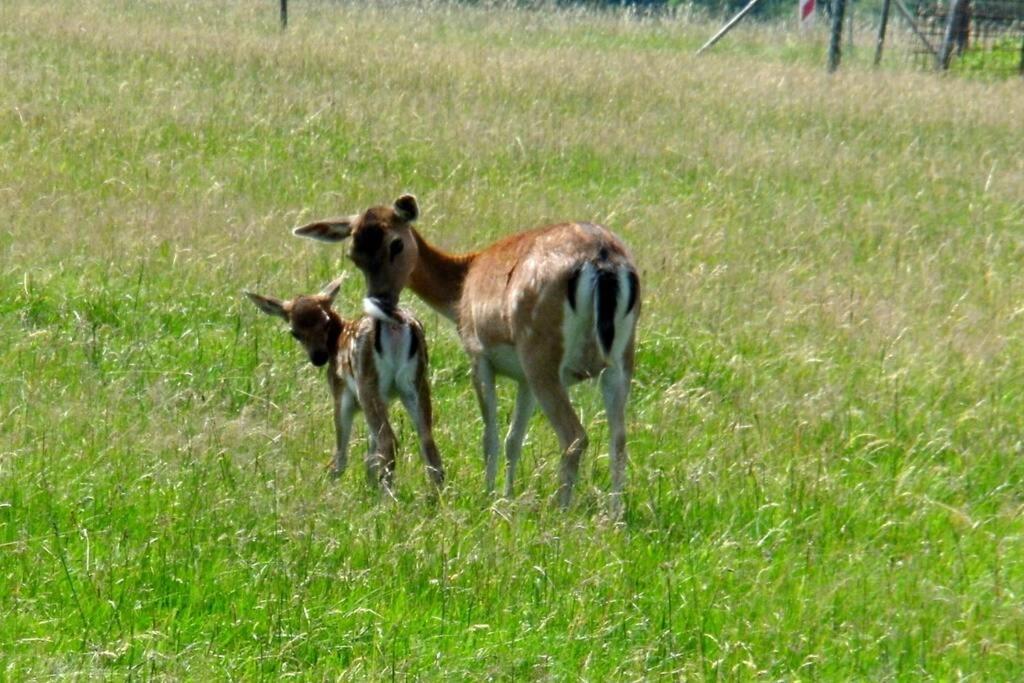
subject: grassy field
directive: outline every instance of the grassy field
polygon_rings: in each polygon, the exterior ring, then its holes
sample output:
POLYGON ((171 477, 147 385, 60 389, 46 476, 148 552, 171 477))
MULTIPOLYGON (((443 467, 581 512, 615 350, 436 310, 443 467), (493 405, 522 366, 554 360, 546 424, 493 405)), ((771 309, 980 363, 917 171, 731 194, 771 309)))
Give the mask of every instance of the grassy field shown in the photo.
MULTIPOLYGON (((855 65, 828 79, 817 38, 746 26, 701 60, 691 56, 711 25, 574 11, 292 2, 292 27, 281 35, 273 3, 98 0, 5 0, 0 6, 0 506, 0 679, 55 677, 549 679, 1015 679, 1024 666, 1024 93, 1019 82, 985 83, 855 65), (596 386, 575 391, 592 442, 572 509, 552 508, 558 450, 550 426, 535 416, 514 501, 484 496, 480 424, 463 354, 451 325, 408 296, 428 329, 440 449, 452 484, 440 503, 431 503, 412 428, 401 415, 397 503, 382 503, 357 467, 338 483, 325 477, 333 437, 326 386, 285 331, 239 296, 244 288, 285 296, 315 290, 348 267, 339 249, 295 239, 288 232, 299 221, 391 200, 404 190, 420 196, 423 233, 450 249, 470 248, 517 229, 565 218, 607 222, 632 245, 646 286, 632 405, 628 513, 621 529, 606 521, 607 437, 596 386)), ((357 311, 361 284, 353 272, 339 299, 342 311, 357 311)), ((503 385, 501 415, 511 412, 511 386, 503 385)))

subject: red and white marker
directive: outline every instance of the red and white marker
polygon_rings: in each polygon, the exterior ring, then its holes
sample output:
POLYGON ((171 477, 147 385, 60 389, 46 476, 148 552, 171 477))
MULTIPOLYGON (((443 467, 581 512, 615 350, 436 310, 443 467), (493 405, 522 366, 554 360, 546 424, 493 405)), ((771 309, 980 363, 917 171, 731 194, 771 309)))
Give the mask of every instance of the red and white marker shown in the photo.
POLYGON ((813 25, 816 7, 816 0, 798 0, 798 14, 801 27, 813 25))

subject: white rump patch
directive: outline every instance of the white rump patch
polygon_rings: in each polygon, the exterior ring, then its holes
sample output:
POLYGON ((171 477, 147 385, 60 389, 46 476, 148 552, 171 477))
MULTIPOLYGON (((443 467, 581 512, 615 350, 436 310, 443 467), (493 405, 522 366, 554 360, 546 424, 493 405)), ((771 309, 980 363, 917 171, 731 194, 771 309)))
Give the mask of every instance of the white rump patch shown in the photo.
POLYGON ((559 370, 563 383, 567 383, 567 371, 580 365, 581 350, 590 343, 596 343, 595 318, 595 295, 597 271, 592 264, 586 263, 581 267, 575 293, 575 309, 570 305, 567 298, 563 305, 562 337, 563 341, 563 357, 559 370))
POLYGON ((415 333, 410 325, 406 323, 384 321, 380 326, 378 342, 380 351, 374 348, 373 355, 381 398, 386 401, 396 395, 407 397, 416 393, 416 377, 421 357, 422 349, 410 358, 409 356, 415 333))
POLYGON ((567 381, 569 372, 574 369, 585 370, 586 361, 582 358, 583 349, 592 344, 605 363, 616 366, 622 363, 623 355, 631 337, 636 318, 636 307, 626 313, 631 293, 628 267, 616 268, 617 292, 616 306, 613 314, 614 336, 611 348, 606 353, 598 337, 597 324, 597 311, 598 303, 597 290, 599 271, 591 262, 581 266, 575 292, 575 309, 565 300, 561 331, 564 345, 564 351, 560 371, 563 382, 567 381))

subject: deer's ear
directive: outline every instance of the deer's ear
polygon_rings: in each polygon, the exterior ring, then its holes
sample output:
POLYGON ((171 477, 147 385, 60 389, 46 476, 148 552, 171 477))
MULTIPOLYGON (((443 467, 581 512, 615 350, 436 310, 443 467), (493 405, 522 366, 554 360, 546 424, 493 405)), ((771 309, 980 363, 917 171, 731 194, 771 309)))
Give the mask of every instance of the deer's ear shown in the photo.
POLYGON ((413 222, 418 218, 419 212, 418 204, 415 196, 411 194, 404 194, 394 201, 393 209, 398 217, 407 222, 413 222))
POLYGON ((352 231, 354 216, 343 217, 320 220, 293 229, 293 235, 326 242, 336 242, 341 241, 349 237, 352 231))
POLYGON ((337 295, 345 278, 343 274, 325 286, 320 292, 320 296, 324 298, 328 304, 333 302, 337 295))
POLYGON ((244 293, 260 310, 269 315, 277 316, 287 320, 288 318, 288 303, 272 297, 267 297, 257 294, 249 292, 244 293))

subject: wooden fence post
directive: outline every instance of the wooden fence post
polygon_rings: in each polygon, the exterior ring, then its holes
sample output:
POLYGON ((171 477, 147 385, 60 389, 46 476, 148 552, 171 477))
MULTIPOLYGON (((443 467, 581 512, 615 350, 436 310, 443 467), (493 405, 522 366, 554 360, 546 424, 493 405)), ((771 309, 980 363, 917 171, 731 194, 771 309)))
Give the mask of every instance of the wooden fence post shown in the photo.
POLYGON ((828 57, 828 72, 832 73, 837 70, 841 59, 841 47, 843 22, 845 11, 845 0, 832 0, 832 17, 831 36, 828 57))

